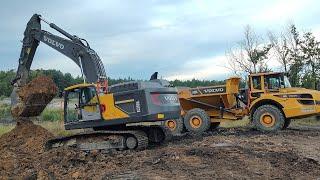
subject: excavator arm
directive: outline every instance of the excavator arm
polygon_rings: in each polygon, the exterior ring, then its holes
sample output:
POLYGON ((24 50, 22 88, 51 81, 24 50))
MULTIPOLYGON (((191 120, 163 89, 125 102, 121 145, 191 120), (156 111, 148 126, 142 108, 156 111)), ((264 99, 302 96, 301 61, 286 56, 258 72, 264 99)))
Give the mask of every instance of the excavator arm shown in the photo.
POLYGON ((12 85, 14 85, 13 91, 11 95, 12 105, 16 105, 18 102, 17 92, 20 87, 24 86, 27 82, 28 77, 31 65, 33 61, 39 42, 43 42, 54 49, 63 54, 72 60, 80 67, 84 80, 89 83, 93 83, 102 82, 106 80, 106 73, 102 62, 100 58, 95 51, 91 49, 87 41, 76 36, 71 35, 53 23, 49 23, 40 16, 42 15, 34 14, 29 21, 25 30, 24 34, 23 43, 21 51, 19 60, 19 64, 16 76, 12 81, 12 85), (61 37, 41 29, 41 21, 46 22, 49 26, 66 37, 61 37))
POLYGON ((21 86, 25 85, 36 50, 40 42, 44 43, 73 60, 80 68, 85 80, 89 83, 95 83, 102 80, 106 79, 106 74, 101 59, 93 49, 91 49, 87 41, 76 36, 73 36, 68 33, 54 24, 46 22, 39 14, 34 14, 29 21, 25 30, 22 48, 19 60, 19 65, 17 73, 15 79, 11 82, 16 86, 21 86), (52 28, 63 34, 66 38, 61 37, 41 29, 41 21, 45 22, 52 28))

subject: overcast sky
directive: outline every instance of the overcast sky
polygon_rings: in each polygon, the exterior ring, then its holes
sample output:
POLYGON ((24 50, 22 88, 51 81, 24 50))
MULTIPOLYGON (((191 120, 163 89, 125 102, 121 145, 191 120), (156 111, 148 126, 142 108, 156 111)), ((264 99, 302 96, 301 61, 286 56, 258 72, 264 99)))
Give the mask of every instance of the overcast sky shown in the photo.
MULTIPOLYGON (((223 79, 231 75, 229 70, 225 68, 226 64, 225 51, 241 39, 244 26, 248 24, 252 26, 258 34, 264 35, 268 30, 279 31, 289 22, 294 22, 299 29, 312 30, 316 36, 320 36, 319 11, 320 1, 314 0, 267 0, 263 1, 251 0, 231 0, 227 1, 219 0, 128 0, 90 0, 85 1, 75 0, 57 0, 53 1, 33 0, 23 1, 17 0, 1 1, 0 14, 1 21, 0 30, 1 35, 0 44, 0 70, 5 70, 17 68, 23 34, 27 22, 34 13, 39 13, 46 19, 61 27, 70 33, 86 39, 103 60, 108 76, 115 78, 120 77, 131 77, 141 79, 147 79, 154 71, 158 71, 162 77, 169 79, 223 79)), ((69 59, 44 44, 40 44, 33 62, 32 69, 48 69, 53 68, 76 75, 80 74, 79 68, 69 59)), ((42 25, 43 29, 53 32, 48 26, 42 25)))

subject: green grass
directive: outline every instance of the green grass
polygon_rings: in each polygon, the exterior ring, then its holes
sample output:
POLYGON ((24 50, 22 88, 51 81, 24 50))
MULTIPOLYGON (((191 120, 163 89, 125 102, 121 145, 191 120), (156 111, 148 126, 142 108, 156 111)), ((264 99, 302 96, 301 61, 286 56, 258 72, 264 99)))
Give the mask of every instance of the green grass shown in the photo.
MULTIPOLYGON (((64 126, 63 121, 55 121, 51 122, 47 121, 48 122, 36 122, 34 123, 43 127, 52 133, 56 136, 66 136, 74 134, 80 132, 84 131, 82 130, 68 130, 68 131, 64 129, 64 126)), ((14 124, 10 124, 6 125, 0 124, 0 136, 12 130, 15 126, 14 124)))
POLYGON ((0 125, 0 136, 12 130, 14 127, 13 125, 0 125))
POLYGON ((10 105, 4 104, 0 104, 0 119, 4 119, 10 117, 11 117, 11 109, 10 105))
MULTIPOLYGON (((51 109, 47 108, 41 113, 39 118, 43 121, 59 121, 63 120, 63 110, 61 109, 51 109)), ((7 104, 0 104, 0 119, 12 119, 11 112, 11 106, 7 104)))
POLYGON ((40 119, 43 121, 51 121, 49 122, 58 121, 62 121, 63 119, 63 111, 59 109, 45 109, 40 116, 40 119))
POLYGON ((75 132, 79 132, 77 130, 73 131, 75 130, 68 130, 68 131, 64 129, 64 122, 62 121, 57 121, 49 122, 51 121, 48 121, 44 122, 39 122, 35 123, 43 127, 52 133, 56 136, 66 136, 74 134, 75 132))
POLYGON ((308 117, 310 118, 306 118, 294 120, 292 121, 291 125, 300 126, 320 126, 320 120, 318 120, 314 117, 308 117))

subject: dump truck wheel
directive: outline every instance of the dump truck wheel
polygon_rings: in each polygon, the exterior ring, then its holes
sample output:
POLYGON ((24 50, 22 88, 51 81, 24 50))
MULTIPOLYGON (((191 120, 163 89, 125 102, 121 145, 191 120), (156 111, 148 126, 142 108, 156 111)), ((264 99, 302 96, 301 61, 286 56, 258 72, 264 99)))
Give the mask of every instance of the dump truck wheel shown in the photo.
POLYGON ((180 135, 183 131, 184 126, 183 123, 182 119, 171 119, 173 120, 168 120, 165 122, 165 126, 170 130, 171 134, 175 136, 176 135, 180 135))
POLYGON ((291 122, 291 119, 286 119, 284 125, 282 129, 283 129, 283 130, 288 128, 291 122))
POLYGON ((200 134, 206 131, 210 128, 211 123, 210 118, 207 113, 203 110, 199 108, 194 108, 196 109, 192 109, 187 112, 184 117, 184 124, 187 130, 188 131, 195 134, 200 134))
POLYGON ((285 121, 284 115, 282 113, 276 106, 270 105, 262 105, 254 111, 253 116, 253 123, 256 129, 263 131, 275 131, 280 130, 284 127, 285 121))

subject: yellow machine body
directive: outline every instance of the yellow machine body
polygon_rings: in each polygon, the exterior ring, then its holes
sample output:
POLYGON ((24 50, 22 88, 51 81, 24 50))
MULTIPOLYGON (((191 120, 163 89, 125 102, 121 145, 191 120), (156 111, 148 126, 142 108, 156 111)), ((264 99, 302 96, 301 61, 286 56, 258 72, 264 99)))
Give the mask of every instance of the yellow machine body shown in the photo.
POLYGON ((270 76, 278 77, 277 76, 282 73, 259 73, 257 74, 253 74, 249 76, 250 91, 249 95, 250 99, 250 111, 252 111, 258 107, 264 104, 273 104, 281 109, 285 116, 285 118, 301 118, 316 115, 320 113, 320 92, 316 90, 312 90, 303 88, 283 87, 278 88, 274 89, 274 88, 267 85, 271 83, 266 82, 270 76), (260 81, 259 86, 255 88, 256 83, 255 82, 256 80, 260 81))
POLYGON ((199 108, 205 110, 212 122, 221 122, 227 120, 237 120, 241 119, 245 116, 249 114, 262 105, 269 104, 276 106, 282 111, 286 119, 290 119, 301 118, 320 114, 320 92, 316 90, 312 90, 303 88, 295 88, 282 86, 276 87, 268 87, 273 77, 277 78, 282 77, 283 73, 258 73, 249 75, 248 83, 247 86, 249 87, 246 93, 247 104, 239 103, 236 96, 240 94, 239 86, 240 78, 234 77, 227 79, 225 85, 191 88, 180 88, 178 93, 181 106, 181 115, 184 116, 190 109, 199 108), (257 87, 257 81, 259 82, 257 87))

